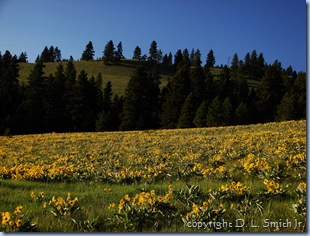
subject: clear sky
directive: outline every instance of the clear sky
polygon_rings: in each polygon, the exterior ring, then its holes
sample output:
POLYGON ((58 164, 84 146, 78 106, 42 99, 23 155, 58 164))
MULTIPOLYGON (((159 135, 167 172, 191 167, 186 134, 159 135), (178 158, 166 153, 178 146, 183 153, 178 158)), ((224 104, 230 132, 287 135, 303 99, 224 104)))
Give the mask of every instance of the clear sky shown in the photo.
POLYGON ((258 54, 262 52, 267 63, 273 63, 275 59, 279 60, 284 68, 290 65, 297 71, 306 71, 306 0, 301 0, 0 0, 0 50, 2 54, 7 50, 19 56, 21 52, 26 51, 30 62, 34 62, 35 58, 42 52, 45 46, 57 46, 61 51, 63 58, 69 58, 71 54, 74 59, 79 59, 88 42, 92 41, 95 52, 95 58, 102 56, 105 44, 112 39, 115 47, 121 40, 123 47, 123 53, 126 58, 132 58, 134 48, 138 45, 142 50, 142 54, 148 54, 151 42, 155 40, 158 46, 165 54, 171 52, 173 56, 178 49, 201 49, 203 65, 205 63, 207 54, 212 48, 218 65, 227 63, 227 58, 237 52, 239 59, 244 59, 245 54, 255 49, 258 54))

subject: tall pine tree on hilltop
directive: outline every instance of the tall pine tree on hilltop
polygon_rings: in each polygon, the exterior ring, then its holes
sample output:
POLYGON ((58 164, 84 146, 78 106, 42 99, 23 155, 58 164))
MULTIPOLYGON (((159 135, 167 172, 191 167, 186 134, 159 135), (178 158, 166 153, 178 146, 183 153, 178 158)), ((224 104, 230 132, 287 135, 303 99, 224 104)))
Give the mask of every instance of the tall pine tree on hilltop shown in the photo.
POLYGON ((85 61, 94 60, 94 55, 95 53, 92 42, 90 40, 89 42, 86 46, 86 48, 83 52, 81 58, 81 60, 87 60, 85 61))

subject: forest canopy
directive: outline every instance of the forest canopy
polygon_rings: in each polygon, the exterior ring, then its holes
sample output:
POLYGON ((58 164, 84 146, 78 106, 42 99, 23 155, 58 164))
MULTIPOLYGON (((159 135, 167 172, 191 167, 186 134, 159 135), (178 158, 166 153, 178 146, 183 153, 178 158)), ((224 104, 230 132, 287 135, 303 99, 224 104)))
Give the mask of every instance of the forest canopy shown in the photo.
MULTIPOLYGON (((203 62, 200 49, 187 49, 175 51, 174 58, 171 52, 164 54, 155 41, 151 41, 148 55, 143 53, 138 45, 133 50, 132 59, 127 59, 135 68, 127 85, 125 95, 121 96, 113 92, 113 85, 110 80, 104 84, 101 72, 96 76, 90 76, 83 70, 77 73, 74 58, 62 59, 61 50, 56 46, 45 47, 38 56, 34 67, 29 74, 27 85, 19 82, 19 63, 27 63, 27 52, 22 52, 19 57, 13 55, 7 50, 2 56, 0 52, 0 134, 19 134, 55 132, 105 131, 120 130, 138 130, 168 128, 186 128, 235 125, 302 119, 306 119, 306 73, 294 71, 292 67, 284 68, 277 59, 271 65, 265 61, 263 53, 259 53, 255 50, 248 52, 242 61, 237 53, 233 55, 231 64, 216 66, 216 54, 212 49, 207 53, 207 57, 203 62), (161 77, 159 73, 164 70, 170 70, 173 75, 165 86, 160 90, 161 77), (47 75, 43 70, 46 62, 60 62, 54 72, 47 75), (256 81, 254 86, 249 86, 249 82, 256 81)), ((112 39, 104 47, 102 58, 96 58, 104 65, 113 66, 117 69, 125 59, 121 41, 115 49, 112 39)), ((87 63, 94 60, 95 50, 90 40, 79 58, 87 63)))

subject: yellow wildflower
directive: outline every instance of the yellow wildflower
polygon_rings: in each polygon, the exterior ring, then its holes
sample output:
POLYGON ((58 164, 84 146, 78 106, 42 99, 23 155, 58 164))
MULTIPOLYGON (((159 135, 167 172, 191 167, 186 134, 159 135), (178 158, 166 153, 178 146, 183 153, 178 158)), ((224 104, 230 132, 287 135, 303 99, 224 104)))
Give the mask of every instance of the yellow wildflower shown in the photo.
POLYGON ((131 199, 130 198, 128 194, 127 193, 124 197, 124 200, 128 202, 130 202, 131 199))
POLYGON ((110 209, 114 208, 116 204, 115 203, 111 203, 108 207, 108 209, 110 209))
POLYGON ((35 192, 32 191, 30 195, 31 198, 35 198, 36 196, 35 192))
POLYGON ((22 224, 22 220, 20 219, 18 219, 15 223, 17 227, 20 227, 22 224))

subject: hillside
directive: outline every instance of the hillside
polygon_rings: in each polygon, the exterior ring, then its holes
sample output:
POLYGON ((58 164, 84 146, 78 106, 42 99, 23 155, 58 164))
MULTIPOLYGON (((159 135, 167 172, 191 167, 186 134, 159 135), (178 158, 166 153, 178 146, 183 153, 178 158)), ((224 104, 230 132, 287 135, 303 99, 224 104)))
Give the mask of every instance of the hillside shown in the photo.
MULTIPOLYGON (((137 61, 133 60, 128 60, 124 59, 120 65, 106 65, 101 61, 75 61, 74 64, 77 71, 77 76, 83 68, 88 75, 88 79, 92 76, 96 77, 100 72, 103 77, 103 87, 110 80, 112 84, 112 89, 114 93, 120 95, 124 95, 127 83, 131 76, 132 72, 137 65, 137 61)), ((19 79, 21 83, 27 83, 27 78, 29 75, 35 64, 33 63, 19 63, 20 70, 19 72, 20 76, 19 79)), ((168 83, 168 78, 174 75, 172 70, 167 68, 159 67, 159 70, 161 78, 161 83, 160 88, 164 87, 168 83)), ((52 62, 48 63, 44 63, 45 66, 44 71, 46 76, 56 71, 56 69, 60 62, 52 62)), ((65 68, 67 62, 61 62, 65 68)))

